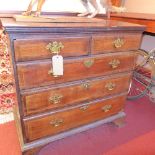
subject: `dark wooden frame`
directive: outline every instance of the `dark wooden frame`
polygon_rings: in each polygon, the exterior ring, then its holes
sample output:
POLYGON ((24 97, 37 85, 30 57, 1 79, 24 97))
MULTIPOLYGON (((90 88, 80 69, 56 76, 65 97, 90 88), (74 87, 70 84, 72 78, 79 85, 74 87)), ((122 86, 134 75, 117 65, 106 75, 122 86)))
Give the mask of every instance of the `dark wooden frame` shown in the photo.
POLYGON ((146 32, 152 35, 155 35, 155 14, 138 13, 119 13, 115 14, 117 13, 111 15, 111 19, 116 20, 127 22, 135 23, 138 24, 145 25, 146 27, 145 33, 146 32))

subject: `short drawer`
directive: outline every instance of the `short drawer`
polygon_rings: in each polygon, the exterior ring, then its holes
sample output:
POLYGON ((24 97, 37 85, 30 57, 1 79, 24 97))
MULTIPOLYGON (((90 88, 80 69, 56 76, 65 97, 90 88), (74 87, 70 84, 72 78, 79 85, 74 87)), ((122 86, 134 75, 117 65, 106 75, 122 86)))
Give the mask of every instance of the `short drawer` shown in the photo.
POLYGON ((127 92, 129 85, 131 74, 129 73, 127 74, 123 74, 115 76, 111 76, 107 78, 101 78, 89 80, 84 80, 77 83, 72 84, 60 85, 56 87, 43 89, 39 90, 38 92, 34 91, 26 91, 21 94, 22 98, 23 112, 24 115, 28 115, 46 111, 50 109, 56 109, 67 106, 67 105, 71 105, 79 103, 86 101, 89 101, 95 99, 100 98, 111 95, 123 93, 121 92, 127 92), (123 80, 123 85, 122 83, 123 80))
POLYGON ((51 62, 50 60, 46 61, 38 61, 23 63, 18 63, 17 66, 19 85, 21 89, 31 88, 50 85, 51 84, 55 84, 67 82, 72 81, 79 80, 87 78, 96 77, 109 74, 122 72, 131 70, 134 68, 135 54, 132 52, 128 52, 124 53, 120 53, 106 54, 89 57, 88 57, 77 59, 64 60, 64 74, 63 76, 55 77, 51 74, 48 73, 51 69, 51 62))
POLYGON ((30 39, 18 39, 14 41, 14 43, 15 57, 16 61, 20 61, 33 60, 40 59, 51 58, 53 54, 47 47, 50 47, 54 49, 54 45, 57 49, 57 47, 60 47, 60 53, 63 57, 76 56, 88 55, 89 49, 90 51, 89 46, 90 38, 87 36, 76 37, 72 37, 55 36, 55 37, 46 39, 48 38, 36 39, 38 38, 30 39), (62 44, 59 44, 60 43, 62 44))
POLYGON ((98 35, 94 35, 92 41, 92 53, 94 54, 110 52, 122 51, 135 50, 139 49, 141 40, 141 34, 129 33, 111 33, 113 34, 98 35))
POLYGON ((124 107, 124 103, 126 99, 125 95, 117 97, 116 97, 109 99, 103 99, 99 101, 95 101, 90 103, 84 104, 80 106, 74 107, 67 110, 57 112, 45 115, 42 117, 40 116, 27 119, 24 120, 24 125, 25 129, 26 137, 25 141, 29 142, 34 140, 59 133, 83 125, 102 119, 106 117, 117 113, 123 109, 124 107))

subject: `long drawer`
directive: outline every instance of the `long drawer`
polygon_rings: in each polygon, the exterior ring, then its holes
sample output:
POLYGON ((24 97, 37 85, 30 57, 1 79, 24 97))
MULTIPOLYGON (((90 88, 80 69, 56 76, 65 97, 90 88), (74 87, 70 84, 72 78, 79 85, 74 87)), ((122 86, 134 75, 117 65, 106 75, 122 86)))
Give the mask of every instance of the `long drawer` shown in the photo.
POLYGON ((60 54, 64 57, 75 56, 79 56, 88 55, 90 43, 90 37, 88 36, 75 36, 77 35, 71 36, 64 36, 58 35, 56 36, 52 35, 52 38, 45 38, 27 39, 18 39, 14 41, 15 55, 15 57, 16 61, 20 61, 35 60, 40 59, 51 58, 53 54, 52 52, 54 49, 55 51, 57 47, 60 47, 60 54), (50 50, 49 49, 49 48, 53 49, 52 51, 50 50))
POLYGON ((112 98, 105 100, 105 99, 88 103, 62 111, 60 111, 53 113, 49 113, 43 116, 40 116, 27 119, 24 120, 25 133, 26 133, 25 141, 27 142, 48 136, 50 136, 61 132, 66 131, 75 127, 78 127, 85 124, 99 120, 111 115, 115 114, 120 111, 124 108, 124 103, 126 99, 126 95, 122 95, 122 96, 112 98))
POLYGON ((19 85, 20 89, 32 88, 36 87, 45 86, 52 84, 56 84, 61 83, 77 80, 93 77, 96 77, 104 75, 132 70, 134 68, 135 54, 132 52, 126 52, 122 53, 118 53, 108 54, 99 55, 88 57, 76 59, 72 59, 66 60, 64 62, 64 74, 63 76, 55 77, 51 74, 50 75, 51 65, 51 60, 27 62, 22 63, 18 63, 17 66, 19 85))
POLYGON ((92 52, 93 54, 97 54, 111 52, 126 51, 131 50, 135 50, 139 49, 141 38, 141 34, 123 33, 117 33, 109 34, 110 33, 102 35, 103 34, 98 35, 94 35, 92 38, 92 52))
POLYGON ((21 95, 22 98, 23 112, 24 115, 28 115, 46 111, 50 109, 55 109, 70 105, 76 104, 81 102, 88 101, 110 95, 118 94, 124 92, 128 90, 131 73, 127 73, 129 74, 122 74, 108 77, 89 80, 85 80, 71 84, 65 84, 53 87, 49 87, 44 89, 30 91, 24 91, 21 95), (122 86, 122 82, 123 80, 123 84, 122 86))

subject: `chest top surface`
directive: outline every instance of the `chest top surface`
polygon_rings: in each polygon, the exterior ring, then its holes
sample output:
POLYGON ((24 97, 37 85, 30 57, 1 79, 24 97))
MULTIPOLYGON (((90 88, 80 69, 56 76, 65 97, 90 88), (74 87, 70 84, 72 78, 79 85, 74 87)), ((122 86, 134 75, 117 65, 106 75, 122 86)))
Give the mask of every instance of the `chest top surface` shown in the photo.
POLYGON ((60 32, 65 30, 65 32, 71 32, 76 30, 78 33, 78 31, 89 32, 105 31, 120 30, 139 31, 143 31, 145 30, 145 26, 142 25, 129 23, 125 22, 110 20, 106 20, 102 18, 94 18, 90 19, 82 17, 74 17, 54 16, 50 17, 38 18, 25 18, 21 20, 22 19, 8 18, 1 18, 1 26, 3 26, 8 33, 15 32, 44 32, 48 31, 55 32, 60 32), (39 31, 43 28, 45 29, 43 31, 39 31))

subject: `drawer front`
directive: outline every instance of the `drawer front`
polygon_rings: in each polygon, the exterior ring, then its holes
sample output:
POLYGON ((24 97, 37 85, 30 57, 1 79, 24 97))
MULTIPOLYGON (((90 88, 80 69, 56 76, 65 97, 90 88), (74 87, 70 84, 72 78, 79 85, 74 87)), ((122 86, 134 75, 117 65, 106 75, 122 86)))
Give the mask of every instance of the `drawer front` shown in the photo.
POLYGON ((124 75, 114 76, 107 78, 102 79, 88 80, 82 81, 76 84, 64 85, 50 89, 42 91, 36 93, 30 92, 23 94, 22 95, 23 111, 24 115, 27 115, 45 111, 50 109, 54 109, 63 107, 67 105, 76 104, 81 102, 88 101, 106 96, 115 94, 119 94, 128 90, 129 83, 131 75, 132 74, 122 74, 124 75), (123 83, 122 85, 122 81, 124 81, 123 83))
POLYGON ((52 51, 51 51, 52 50, 56 50, 56 48, 54 49, 54 46, 57 47, 60 47, 60 53, 63 57, 70 56, 77 56, 88 55, 89 50, 89 46, 90 38, 86 36, 84 37, 66 37, 66 38, 62 36, 58 37, 57 36, 49 39, 43 38, 45 39, 32 39, 34 40, 26 39, 18 39, 14 41, 15 57, 17 62, 18 61, 34 60, 38 59, 51 58, 53 54, 52 51), (54 44, 52 43, 56 42, 59 44, 54 44), (49 49, 50 46, 51 48, 51 49, 50 51, 49 49), (61 44, 58 43, 62 43, 62 47, 61 44))
POLYGON ((130 34, 126 33, 128 34, 115 34, 99 35, 93 36, 92 47, 92 53, 96 54, 100 53, 111 52, 122 51, 135 50, 139 49, 141 40, 141 34, 130 34))
POLYGON ((92 57, 77 59, 68 60, 64 61, 64 75, 59 77, 55 77, 48 72, 51 70, 51 61, 38 61, 26 63, 18 63, 17 66, 19 82, 19 85, 21 89, 37 87, 44 86, 48 86, 46 85, 53 84, 62 83, 70 81, 79 80, 87 78, 100 76, 115 73, 122 72, 130 70, 134 68, 135 54, 131 52, 126 53, 105 54, 92 57))
POLYGON ((78 127, 85 124, 99 120, 111 115, 115 114, 120 111, 124 108, 124 103, 126 99, 126 96, 121 96, 113 98, 106 100, 101 100, 95 103, 95 102, 88 104, 82 105, 73 109, 68 110, 61 112, 57 112, 57 113, 42 117, 29 120, 25 120, 24 123, 26 136, 26 140, 27 142, 48 136, 52 135, 71 129, 75 127, 78 127))

